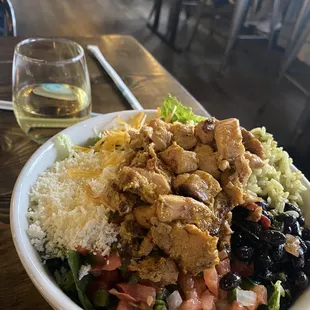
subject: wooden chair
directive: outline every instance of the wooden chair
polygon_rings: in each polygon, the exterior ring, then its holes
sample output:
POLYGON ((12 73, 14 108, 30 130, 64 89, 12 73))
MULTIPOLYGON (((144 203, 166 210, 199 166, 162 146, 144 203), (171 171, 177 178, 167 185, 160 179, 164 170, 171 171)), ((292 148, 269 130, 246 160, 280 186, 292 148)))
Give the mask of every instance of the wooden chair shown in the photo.
POLYGON ((15 13, 12 5, 10 1, 11 0, 0 0, 0 36, 16 36, 16 24, 15 13))

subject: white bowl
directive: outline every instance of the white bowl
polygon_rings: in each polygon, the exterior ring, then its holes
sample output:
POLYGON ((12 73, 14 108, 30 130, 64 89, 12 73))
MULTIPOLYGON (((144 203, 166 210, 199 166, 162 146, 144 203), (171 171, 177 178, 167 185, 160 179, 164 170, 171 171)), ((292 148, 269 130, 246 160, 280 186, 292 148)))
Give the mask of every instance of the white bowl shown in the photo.
MULTIPOLYGON (((42 295, 53 308, 59 310, 81 310, 81 308, 77 305, 64 293, 61 290, 42 264, 39 254, 31 244, 26 231, 28 227, 28 222, 26 216, 27 210, 29 206, 29 198, 28 194, 31 188, 35 183, 39 175, 54 163, 57 159, 57 153, 53 142, 54 138, 51 138, 34 153, 25 165, 20 174, 17 180, 12 194, 10 210, 10 218, 12 235, 17 252, 23 265, 32 281, 42 295)), ((116 123, 116 117, 119 116, 122 120, 127 121, 133 116, 137 114, 137 111, 124 111, 104 115, 89 119, 66 129, 62 132, 70 137, 74 144, 79 145, 83 145, 90 137, 94 136, 96 131, 99 132, 103 130, 112 128, 116 123)), ((295 304, 291 309, 298 310, 309 309, 310 290, 307 290, 295 304)), ((302 181, 308 190, 302 195, 306 202, 310 202, 310 184, 305 177, 302 181)), ((146 110, 144 111, 149 119, 156 117, 157 114, 155 110, 146 110)), ((310 223, 310 210, 305 208, 304 215, 307 223, 310 223)))

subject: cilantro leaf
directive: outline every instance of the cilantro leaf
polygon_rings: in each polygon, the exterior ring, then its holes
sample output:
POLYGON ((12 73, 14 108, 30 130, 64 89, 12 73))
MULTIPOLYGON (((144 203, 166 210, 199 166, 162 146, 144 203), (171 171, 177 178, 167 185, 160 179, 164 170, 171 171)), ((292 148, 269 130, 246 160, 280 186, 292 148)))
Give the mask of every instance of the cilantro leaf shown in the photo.
POLYGON ((281 296, 283 297, 285 296, 285 292, 281 284, 281 282, 279 279, 273 286, 273 292, 268 300, 268 310, 279 310, 280 308, 280 302, 281 296))
POLYGON ((187 123, 190 121, 194 121, 192 122, 197 123, 202 120, 206 118, 204 117, 195 115, 190 107, 185 106, 174 97, 169 94, 164 101, 160 109, 160 113, 161 115, 166 121, 171 122, 178 121, 182 123, 187 123))

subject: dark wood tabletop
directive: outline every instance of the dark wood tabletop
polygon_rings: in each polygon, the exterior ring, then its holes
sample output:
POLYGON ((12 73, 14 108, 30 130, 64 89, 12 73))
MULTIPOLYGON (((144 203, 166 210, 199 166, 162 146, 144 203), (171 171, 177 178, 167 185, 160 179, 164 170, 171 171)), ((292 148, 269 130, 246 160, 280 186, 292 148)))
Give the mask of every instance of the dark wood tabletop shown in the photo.
MULTIPOLYGON (((51 308, 41 296, 29 279, 21 264, 13 245, 9 223, 9 215, 10 199, 13 187, 20 170, 38 146, 35 142, 31 141, 20 129, 15 119, 13 112, 0 110, 0 309, 38 309, 42 310, 51 308)), ((193 108, 194 112, 201 115, 207 115, 206 110, 155 60, 152 55, 131 36, 107 35, 108 36, 86 38, 78 37, 72 39, 81 44, 85 49, 88 44, 94 44, 98 45, 109 63, 111 64, 145 109, 154 109, 161 104, 166 95, 170 93, 175 96, 183 103, 193 108)), ((93 112, 106 113, 131 109, 111 80, 92 56, 86 51, 87 62, 91 81, 93 112)), ((11 100, 12 94, 11 87, 12 65, 14 46, 24 38, 2 37, 0 41, 0 100, 11 100)))

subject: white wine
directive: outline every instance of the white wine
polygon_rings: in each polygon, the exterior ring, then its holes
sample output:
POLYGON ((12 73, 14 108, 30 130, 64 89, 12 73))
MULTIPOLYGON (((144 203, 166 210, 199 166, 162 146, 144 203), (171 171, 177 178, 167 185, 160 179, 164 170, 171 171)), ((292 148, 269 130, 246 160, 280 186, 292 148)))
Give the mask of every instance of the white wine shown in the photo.
POLYGON ((14 111, 17 121, 24 132, 33 140, 39 143, 43 143, 49 138, 61 130, 85 119, 89 118, 91 110, 91 100, 84 90, 78 87, 66 84, 38 84, 28 86, 22 89, 13 97, 14 111))

